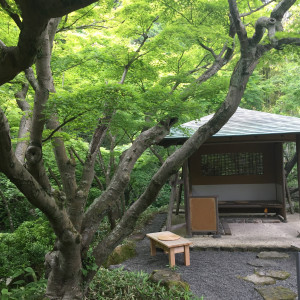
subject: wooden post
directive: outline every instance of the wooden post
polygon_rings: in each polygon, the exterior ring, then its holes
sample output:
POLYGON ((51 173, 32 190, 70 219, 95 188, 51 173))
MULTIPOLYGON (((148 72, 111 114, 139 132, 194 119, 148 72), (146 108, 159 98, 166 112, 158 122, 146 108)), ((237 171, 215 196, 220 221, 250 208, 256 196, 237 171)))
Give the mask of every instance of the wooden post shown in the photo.
POLYGON ((296 139, 296 147, 297 163, 297 171, 298 185, 299 201, 299 212, 300 210, 300 134, 297 134, 296 139))
POLYGON ((179 213, 180 206, 181 202, 182 192, 183 183, 182 185, 182 180, 180 180, 181 182, 179 186, 178 196, 177 199, 176 214, 177 216, 179 213))
POLYGON ((291 198, 290 192, 288 187, 286 174, 285 173, 284 180, 285 180, 284 182, 285 188, 287 199, 289 203, 290 209, 291 214, 294 214, 294 209, 293 204, 291 198))
POLYGON ((184 190, 185 209, 186 228, 186 233, 187 237, 191 237, 192 236, 191 227, 190 205, 189 200, 189 184, 188 165, 188 160, 186 160, 183 166, 183 172, 184 190))
POLYGON ((171 191, 169 205, 168 214, 166 224, 166 229, 167 231, 171 231, 172 216, 174 204, 176 196, 178 175, 178 172, 172 176, 170 180, 171 182, 171 191))

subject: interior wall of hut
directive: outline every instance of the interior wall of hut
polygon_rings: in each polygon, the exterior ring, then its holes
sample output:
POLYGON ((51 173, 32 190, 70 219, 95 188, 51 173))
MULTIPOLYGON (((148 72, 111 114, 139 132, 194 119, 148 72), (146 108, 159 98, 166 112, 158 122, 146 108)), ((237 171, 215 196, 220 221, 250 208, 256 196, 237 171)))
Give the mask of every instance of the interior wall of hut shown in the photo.
POLYGON ((259 143, 242 143, 220 144, 212 144, 204 145, 195 153, 189 158, 189 177, 192 196, 201 196, 218 195, 220 201, 259 201, 284 202, 283 189, 283 166, 282 143, 259 143))

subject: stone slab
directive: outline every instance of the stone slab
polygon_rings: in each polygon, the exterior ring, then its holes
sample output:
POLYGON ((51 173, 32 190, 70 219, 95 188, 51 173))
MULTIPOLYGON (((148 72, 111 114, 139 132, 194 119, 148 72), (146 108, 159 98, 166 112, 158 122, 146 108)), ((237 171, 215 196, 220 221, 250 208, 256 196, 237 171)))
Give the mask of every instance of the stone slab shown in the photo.
POLYGON ((254 273, 260 276, 265 276, 280 280, 284 280, 290 277, 291 274, 288 272, 280 270, 265 270, 267 271, 261 270, 259 270, 254 273))
POLYGON ((256 285, 271 285, 276 283, 276 280, 273 278, 265 276, 260 276, 256 274, 252 274, 242 278, 245 280, 254 283, 256 285))
POLYGON ((280 265, 276 262, 276 261, 260 259, 256 258, 258 259, 255 259, 251 261, 247 262, 247 264, 248 264, 255 267, 275 267, 280 265))
POLYGON ((295 300, 297 296, 294 292, 287 288, 279 286, 267 286, 265 287, 257 287, 255 288, 260 294, 263 298, 265 300, 295 300))

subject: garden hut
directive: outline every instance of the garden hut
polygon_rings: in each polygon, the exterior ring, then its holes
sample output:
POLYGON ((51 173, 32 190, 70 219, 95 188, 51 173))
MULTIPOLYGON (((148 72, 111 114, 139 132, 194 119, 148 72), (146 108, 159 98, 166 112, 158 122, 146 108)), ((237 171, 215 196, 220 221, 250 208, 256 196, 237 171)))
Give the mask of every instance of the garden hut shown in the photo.
MULTIPOLYGON (((283 151, 283 142, 296 142, 298 173, 298 188, 300 181, 300 118, 273 114, 239 108, 223 128, 206 141, 187 161, 183 169, 184 179, 187 235, 196 232, 217 231, 218 212, 261 213, 275 213, 280 216, 286 221, 285 182, 283 151)), ((164 146, 182 144, 188 137, 187 131, 191 134, 208 121, 214 115, 210 115, 197 120, 186 123, 166 137, 163 142, 164 146)))

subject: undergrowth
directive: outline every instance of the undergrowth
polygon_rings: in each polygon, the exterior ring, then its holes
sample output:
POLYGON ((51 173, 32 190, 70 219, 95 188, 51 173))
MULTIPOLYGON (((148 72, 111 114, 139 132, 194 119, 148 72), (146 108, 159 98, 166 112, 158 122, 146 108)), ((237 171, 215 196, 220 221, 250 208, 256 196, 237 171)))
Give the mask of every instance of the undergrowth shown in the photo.
POLYGON ((148 280, 150 275, 143 272, 128 272, 121 269, 109 270, 102 268, 101 267, 90 286, 86 300, 102 300, 106 299, 125 300, 133 299, 137 300, 141 299, 146 300, 160 299, 171 300, 182 300, 186 299, 193 300, 204 300, 203 297, 199 298, 195 296, 188 290, 172 288, 168 289, 162 285, 151 282, 148 280))

